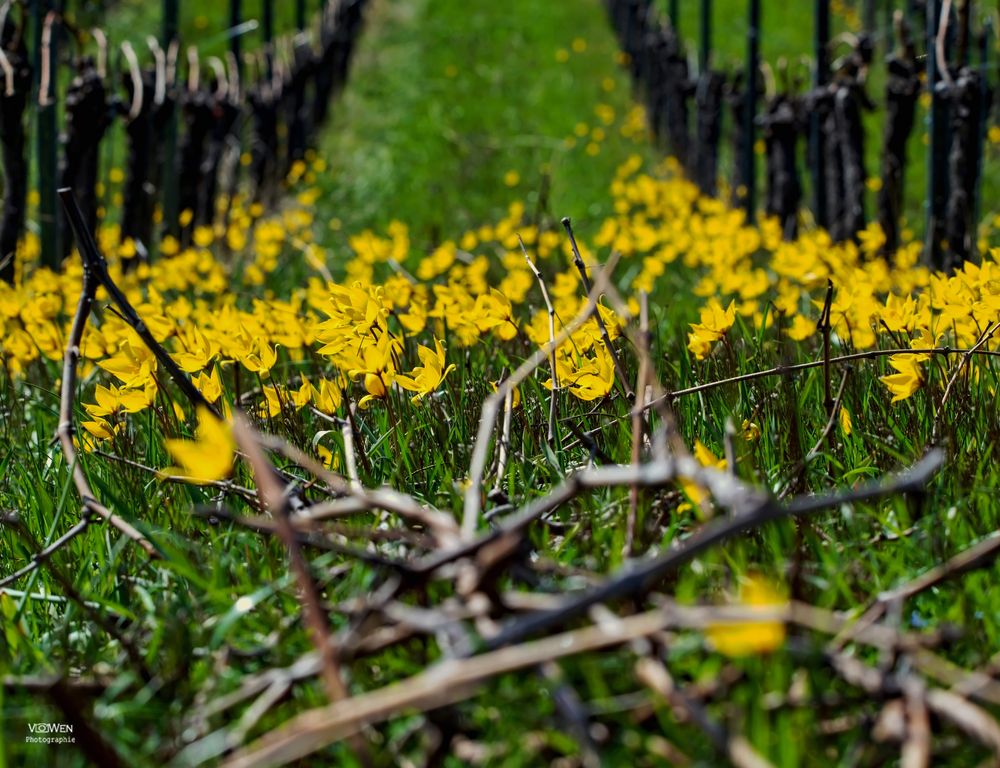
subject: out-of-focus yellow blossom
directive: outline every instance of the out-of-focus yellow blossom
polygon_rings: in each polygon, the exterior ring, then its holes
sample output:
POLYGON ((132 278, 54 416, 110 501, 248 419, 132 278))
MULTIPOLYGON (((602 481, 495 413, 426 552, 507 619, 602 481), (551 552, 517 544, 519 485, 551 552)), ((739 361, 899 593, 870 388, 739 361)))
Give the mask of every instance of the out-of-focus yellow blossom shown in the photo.
POLYGON ((795 341, 802 341, 813 335, 817 331, 816 323, 801 315, 795 315, 786 331, 789 338, 795 341))
POLYGON ((850 412, 842 406, 839 413, 839 420, 842 434, 845 436, 851 436, 853 429, 853 421, 850 412))
POLYGON ((198 423, 193 441, 178 439, 165 440, 165 446, 177 465, 162 470, 162 475, 178 475, 190 479, 195 484, 212 482, 224 479, 231 473, 235 454, 235 441, 233 437, 231 425, 220 420, 205 408, 199 408, 197 413, 198 423))
POLYGON ((353 360, 353 365, 347 373, 352 379, 361 377, 367 394, 359 402, 359 407, 367 407, 373 400, 385 398, 395 379, 396 371, 396 356, 401 345, 386 332, 381 335, 377 341, 365 343, 353 360))
POLYGON ((444 273, 454 264, 458 249, 453 241, 445 241, 428 256, 421 261, 417 268, 416 274, 419 279, 425 281, 430 280, 444 273))
MULTIPOLYGON (((511 394, 511 405, 512 409, 517 409, 521 404, 521 392, 519 386, 515 386, 511 394)), ((492 381, 490 384, 493 391, 497 393, 499 386, 499 382, 492 381)))
POLYGON ((257 338, 246 352, 238 357, 240 363, 248 370, 264 377, 269 374, 277 359, 276 349, 262 339, 257 338))
POLYGON ((123 423, 111 424, 103 418, 81 422, 81 426, 89 433, 96 438, 104 440, 110 440, 117 434, 121 432, 124 427, 123 423))
POLYGON ((760 427, 755 423, 747 419, 744 419, 741 426, 744 439, 748 442, 755 442, 760 438, 761 434, 760 427))
POLYGON ((174 354, 173 358, 181 369, 189 373, 195 373, 204 369, 215 357, 219 351, 219 345, 211 341, 195 326, 191 326, 178 333, 178 341, 183 350, 174 354))
MULTIPOLYGON (((680 478, 679 483, 683 492, 690 501, 678 505, 678 513, 683 513, 692 510, 705 510, 710 495, 698 484, 688 478, 680 478)), ((692 454, 698 463, 705 467, 714 469, 725 470, 728 464, 725 458, 716 457, 701 441, 697 440, 692 454)), ((748 431, 753 425, 748 425, 743 430, 748 431)), ((759 428, 757 432, 759 437, 759 428)))
POLYGON ((493 331, 497 337, 504 341, 509 341, 517 335, 517 325, 513 317, 513 310, 510 300, 499 291, 495 289, 490 289, 489 293, 481 295, 477 298, 473 309, 474 321, 481 332, 493 331))
POLYGON ((314 388, 312 394, 313 405, 320 411, 328 415, 333 415, 341 406, 343 399, 342 391, 336 382, 324 377, 320 379, 318 388, 314 388))
POLYGON ((269 418, 273 418, 281 414, 284 398, 287 394, 283 397, 280 386, 276 385, 266 385, 261 389, 264 396, 264 401, 260 403, 259 408, 260 414, 269 418))
MULTIPOLYGON (((713 624, 706 629, 706 637, 714 649, 728 657, 743 657, 768 653, 778 649, 784 644, 786 633, 785 626, 782 622, 771 620, 745 621, 713 624)), ((741 585, 736 603, 749 609, 762 609, 762 612, 779 608, 787 604, 787 599, 762 578, 752 576, 745 579, 741 585)))

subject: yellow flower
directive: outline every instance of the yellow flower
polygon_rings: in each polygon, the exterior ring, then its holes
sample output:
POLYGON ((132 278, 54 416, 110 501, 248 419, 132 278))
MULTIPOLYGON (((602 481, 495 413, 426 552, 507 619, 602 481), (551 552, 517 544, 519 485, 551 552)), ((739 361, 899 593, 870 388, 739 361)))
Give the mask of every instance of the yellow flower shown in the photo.
POLYGON ((898 372, 880 378, 881 382, 887 387, 893 396, 892 403, 906 399, 919 389, 923 382, 923 377, 918 362, 927 356, 906 354, 904 355, 894 355, 889 358, 889 363, 898 372))
POLYGON ((176 353, 172 356, 181 369, 188 373, 195 373, 204 369, 219 352, 218 344, 212 342, 196 327, 192 326, 178 333, 178 337, 185 350, 176 353))
MULTIPOLYGON (((705 506, 709 499, 708 493, 698 484, 687 478, 680 478, 679 483, 684 494, 691 501, 680 504, 677 510, 679 514, 692 510, 703 510, 709 514, 711 509, 705 506)), ((716 457, 700 440, 696 440, 693 456, 703 467, 726 470, 728 463, 725 458, 716 457)), ((744 431, 752 433, 752 429, 757 426, 744 421, 744 431)), ((759 437, 759 428, 756 433, 759 437)))
POLYGON ((752 422, 747 419, 744 419, 741 426, 744 438, 748 442, 754 442, 760 438, 761 434, 760 428, 757 424, 752 422))
POLYGON ((851 436, 853 429, 853 424, 850 412, 846 408, 841 407, 839 415, 841 430, 844 436, 851 436))
POLYGON ((412 372, 413 376, 397 375, 395 380, 402 389, 418 393, 411 400, 418 403, 422 398, 436 390, 450 371, 455 368, 454 363, 445 367, 445 353, 439 340, 435 339, 435 350, 422 346, 418 350, 418 356, 424 365, 416 367, 412 372))
POLYGON ((364 377, 364 386, 369 395, 362 398, 360 403, 362 407, 366 406, 371 399, 384 398, 387 392, 384 382, 380 375, 373 373, 367 373, 364 377))
POLYGON ((120 423, 113 426, 103 419, 98 419, 91 421, 87 421, 81 422, 81 426, 90 434, 100 439, 112 439, 124 426, 120 423))
POLYGON ((193 377, 192 382, 210 404, 218 400, 222 393, 222 385, 217 368, 212 370, 211 374, 200 373, 193 377))
POLYGON ((723 309, 722 305, 716 298, 712 298, 707 306, 700 313, 700 323, 691 325, 688 348, 699 360, 704 359, 711 349, 711 345, 721 339, 735 322, 736 314, 735 301, 731 301, 727 308, 723 309))
POLYGON ((816 332, 816 323, 797 313, 786 331, 789 338, 795 341, 802 341, 808 338, 816 332))
POLYGON ((340 388, 337 383, 323 377, 319 382, 319 387, 313 391, 313 403, 318 410, 329 415, 334 414, 339 408, 342 402, 342 393, 340 388))
MULTIPOLYGON (((556 373, 558 380, 559 388, 568 390, 576 397, 585 401, 598 400, 610 394, 614 383, 614 368, 611 356, 603 343, 594 344, 594 358, 573 356, 570 360, 564 357, 557 357, 556 373)), ((550 377, 544 384, 548 389, 553 389, 553 382, 550 377)))
POLYGON ((872 222, 865 229, 858 233, 861 251, 869 257, 874 257, 882 248, 886 242, 886 237, 880 225, 876 222, 872 222))
POLYGON ((513 312, 511 301, 498 290, 491 288, 488 294, 481 295, 477 298, 471 319, 473 320, 481 332, 493 330, 497 337, 505 341, 513 339, 517 334, 517 326, 513 318, 513 312))
POLYGON ((270 418, 277 416, 282 413, 282 399, 277 386, 265 385, 262 389, 265 399, 259 406, 259 411, 261 415, 265 415, 270 418))
MULTIPOLYGON (((512 409, 517 409, 521 403, 521 396, 520 387, 515 386, 511 395, 511 405, 512 409)), ((494 392, 498 391, 499 386, 499 382, 491 381, 490 384, 494 392)))
MULTIPOLYGON (((711 624, 706 630, 706 636, 712 646, 722 654, 733 657, 741 657, 770 652, 780 647, 784 642, 786 633, 784 624, 778 621, 768 620, 711 624)), ((748 608, 772 609, 786 604, 787 600, 772 587, 759 577, 748 577, 741 586, 737 602, 748 608)))
POLYGON ((84 403, 84 408, 92 417, 100 418, 116 414, 121 411, 128 413, 136 413, 145 409, 152 403, 156 393, 155 385, 149 384, 146 389, 140 390, 121 388, 115 386, 107 387, 98 384, 95 390, 95 404, 84 403))
POLYGON ((252 372, 265 376, 269 373, 276 361, 277 357, 275 348, 262 339, 257 339, 248 352, 239 359, 243 366, 252 372))
POLYGON ((417 268, 416 276, 421 280, 428 281, 444 273, 454 264, 457 254, 457 249, 455 243, 449 240, 442 243, 428 256, 421 261, 417 268))
POLYGON ((229 475, 232 470, 235 452, 235 443, 230 425, 219 420, 206 409, 201 406, 198 410, 198 424, 194 440, 173 439, 165 441, 165 447, 179 466, 172 466, 162 470, 161 475, 177 475, 188 478, 195 484, 212 482, 223 479, 229 475))
POLYGON ((426 327, 427 317, 427 308, 426 301, 418 298, 414 296, 406 308, 407 311, 398 315, 399 321, 405 331, 410 334, 416 334, 421 332, 426 327))
POLYGON ((302 383, 299 389, 292 394, 292 402, 295 406, 297 410, 309 405, 313 398, 313 393, 316 391, 314 386, 309 382, 307 378, 303 377, 302 383))
POLYGON ((117 354, 102 361, 98 362, 98 366, 114 375, 122 381, 126 387, 135 388, 144 387, 153 381, 153 374, 156 369, 156 360, 153 354, 138 337, 126 339, 122 341, 117 354))
POLYGON ((214 239, 214 233, 210 226, 199 226, 194 229, 193 240, 198 247, 205 248, 209 247, 212 243, 214 239))
POLYGON ((359 406, 365 409, 372 400, 385 398, 390 387, 395 379, 396 369, 394 358, 400 347, 399 342, 385 331, 375 343, 368 339, 361 349, 360 355, 356 356, 348 370, 348 374, 352 379, 363 375, 363 384, 368 394, 359 401, 359 406))

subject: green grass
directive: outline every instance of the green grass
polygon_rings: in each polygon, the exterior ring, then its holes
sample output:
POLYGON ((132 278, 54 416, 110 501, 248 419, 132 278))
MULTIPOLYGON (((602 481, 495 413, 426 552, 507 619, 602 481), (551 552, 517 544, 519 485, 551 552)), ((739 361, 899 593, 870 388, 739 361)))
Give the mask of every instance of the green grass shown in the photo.
MULTIPOLYGON (((414 233, 414 252, 502 216, 511 202, 522 199, 549 229, 565 214, 591 234, 613 208, 608 189, 618 164, 637 152, 650 164, 656 153, 609 128, 598 156, 563 144, 579 122, 595 126, 594 104, 607 102, 620 118, 631 104, 627 80, 615 63, 615 45, 597 1, 470 3, 466 0, 377 1, 346 93, 319 151, 331 165, 317 209, 318 229, 336 271, 348 257, 345 235, 401 219, 414 233), (511 187, 503 179, 510 170, 520 177, 511 187), (552 186, 541 207, 544 176, 552 186)), ((105 526, 95 526, 0 598, 0 675, 47 674, 69 669, 111 681, 93 706, 93 719, 129 765, 164 764, 186 743, 192 711, 266 668, 289 665, 311 648, 281 543, 207 516, 218 502, 208 489, 163 485, 145 471, 87 455, 86 472, 100 500, 155 537, 165 556, 152 564, 105 526), (115 640, 65 596, 63 577, 117 627, 115 640), (145 682, 122 660, 122 641, 135 644, 152 679, 145 682), (253 611, 237 610, 240 597, 251 598, 253 611)), ((983 366, 980 378, 958 392, 942 417, 949 464, 924 495, 832 510, 801 524, 772 524, 711 551, 661 587, 681 602, 713 602, 732 591, 739 577, 754 570, 787 585, 795 597, 831 609, 851 611, 999 528, 997 370, 983 366)), ((680 683, 720 683, 706 705, 713 718, 742 733, 776 765, 879 765, 895 760, 898 746, 872 744, 866 724, 882 703, 860 697, 829 670, 819 638, 801 632, 771 657, 731 661, 706 651, 698 633, 679 633, 662 646, 663 657, 680 683), (793 684, 809 693, 808 706, 767 706, 793 684), (821 735, 819 727, 846 713, 863 721, 847 731, 821 735)), ((460 356, 441 397, 418 409, 397 396, 394 412, 375 407, 359 416, 366 486, 391 485, 456 515, 487 383, 531 353, 528 342, 507 346, 479 344, 460 356)), ((798 377, 735 385, 679 401, 675 417, 688 445, 698 438, 721 454, 727 420, 757 422, 763 439, 735 442, 740 477, 779 492, 826 424, 821 370, 798 377)), ((43 545, 65 531, 77 518, 80 504, 60 455, 50 440, 58 422, 57 363, 46 362, 31 371, 30 384, 4 378, 0 385, 0 509, 14 511, 43 545)), ((844 402, 854 416, 855 433, 834 438, 802 476, 803 491, 851 485, 916 461, 931 441, 938 392, 923 390, 899 406, 889 406, 878 363, 857 367, 848 380, 844 402)), ((599 451, 624 463, 632 450, 627 404, 617 397, 593 407, 564 398, 560 405, 560 446, 546 445, 547 391, 534 378, 523 386, 525 405, 514 419, 518 447, 504 483, 515 504, 540 495, 591 458, 570 432, 595 429, 599 451)), ((554 706, 555 684, 531 672, 497 678, 455 711, 463 733, 499 751, 490 764, 527 767, 578 755, 578 746, 554 706)), ((606 765, 661 765, 648 748, 655 737, 682 747, 701 766, 719 760, 700 732, 660 705, 643 717, 620 706, 637 689, 630 650, 572 658, 560 666, 574 689, 604 715, 608 736, 601 750, 606 765)), ((697 366, 685 348, 685 333, 703 300, 690 292, 696 276, 678 266, 651 297, 654 354, 670 389, 816 356, 813 346, 781 346, 745 327, 725 352, 697 366)), ((544 572, 536 589, 557 593, 621 567, 627 492, 611 489, 581 496, 530 533, 544 572)), ((955 663, 977 669, 1000 648, 1000 598, 995 565, 928 590, 907 605, 898 622, 913 632, 953 623, 964 633, 939 650, 955 663)), ((63 719, 42 696, 0 687, 0 753, 10 765, 84 765, 76 751, 24 744, 27 723, 63 719)), ((436 640, 411 643, 348 665, 353 692, 368 690, 419 672, 442 651, 436 640)), ((694 514, 678 512, 676 493, 643 494, 639 552, 663 549, 698 526, 694 514)), ((383 575, 335 554, 311 558, 326 601, 332 604, 378 590, 383 575)), ((163 425, 150 410, 112 450, 146 466, 164 467, 163 425)), ((320 430, 322 444, 343 455, 340 435, 312 416, 289 413, 262 424, 309 449, 320 430)), ((250 733, 253 737, 326 700, 321 684, 312 678, 296 685, 250 733)), ((986 754, 953 729, 946 728, 934 764, 978 765, 986 754)), ((1 577, 29 561, 35 551, 6 526, 0 528, 1 577)), ((284 296, 310 272, 290 251, 267 288, 284 296)), ((792 50, 805 25, 788 24, 765 36, 765 54, 792 50)), ((420 722, 410 715, 370 731, 379 748, 420 722)), ((321 751, 309 765, 353 765, 346 747, 321 751)), ((290 380, 311 363, 282 358, 280 374, 290 380)), ((133 3, 128 27, 155 22, 133 3)), ((379 528, 378 516, 360 518, 360 539, 379 528)), ((735 25, 717 32, 736 51, 740 38, 735 25)), ((400 750, 415 761, 424 753, 418 739, 400 750)), ((429 602, 450 596, 444 582, 429 589, 429 602)), ((625 365, 634 381, 636 357, 628 352, 625 365)), ((347 617, 334 613, 335 629, 346 629, 347 617)), ((382 748, 379 765, 399 761, 382 748)), ((236 480, 252 482, 244 466, 236 480)))
MULTIPOLYGON (((358 74, 320 151, 334 166, 336 181, 323 197, 321 212, 343 222, 344 231, 383 226, 394 218, 408 222, 422 248, 499 216, 509 199, 522 199, 531 212, 550 178, 549 194, 543 197, 547 212, 558 216, 570 211, 580 224, 599 222, 608 214, 605 191, 613 169, 636 147, 611 131, 599 157, 586 157, 583 140, 570 150, 562 144, 578 124, 599 125, 592 111, 596 102, 610 104, 619 115, 631 104, 630 83, 622 69, 609 65, 617 50, 602 12, 583 14, 571 3, 512 2, 502 17, 478 5, 467 8, 418 0, 412 3, 387 5, 376 12, 394 20, 378 50, 366 47, 357 66, 358 74), (569 50, 577 37, 587 42, 587 51, 556 67, 556 50, 569 50), (517 171, 520 182, 509 192, 502 179, 508 170, 517 171), (407 21, 420 18, 423 34, 412 36, 407 21), (613 77, 614 92, 604 93, 600 82, 613 77), (527 12, 534 23, 525 26, 518 20, 527 12)), ((781 57, 794 62, 812 54, 812 6, 764 0, 761 56, 774 67, 781 57)), ((713 64, 731 73, 744 67, 747 22, 745 0, 714 0, 713 64)), ((908 223, 919 233, 923 231, 926 170, 922 111, 910 143, 905 206, 908 223)), ((866 166, 871 177, 880 176, 883 112, 867 114, 866 166)), ((1000 154, 988 145, 983 189, 984 217, 995 213, 1000 154)), ((682 2, 681 29, 692 56, 696 53, 699 30, 698 3, 682 2)), ((880 46, 868 91, 877 104, 882 102, 884 47, 880 46)), ((803 141, 800 166, 808 202, 811 196, 803 141)), ((833 36, 848 31, 843 16, 833 16, 833 36)), ((731 166, 730 151, 724 135, 722 172, 731 166)), ((876 218, 875 193, 868 194, 868 219, 876 218)), ((763 166, 757 177, 763 191, 763 166)), ((648 158, 649 148, 638 149, 648 158)))
POLYGON ((385 28, 378 42, 363 45, 345 101, 337 107, 334 128, 321 144, 320 154, 329 159, 334 172, 321 204, 323 214, 341 219, 345 232, 386 225, 392 218, 407 222, 422 247, 503 216, 510 201, 523 200, 530 214, 541 205, 548 216, 571 211, 583 223, 601 221, 609 213, 606 190, 616 168, 631 152, 652 153, 610 130, 598 156, 585 156, 585 140, 568 150, 563 142, 580 122, 592 128, 601 125, 593 111, 598 103, 609 104, 620 117, 631 105, 627 78, 612 65, 617 49, 601 13, 564 3, 509 2, 501 13, 485 5, 417 0, 376 5, 375 13, 385 28), (574 39, 586 40, 587 50, 558 64, 557 51, 570 52, 574 39), (508 188, 503 179, 510 170, 516 172, 519 182, 508 188), (613 92, 604 92, 601 81, 612 77, 613 92))

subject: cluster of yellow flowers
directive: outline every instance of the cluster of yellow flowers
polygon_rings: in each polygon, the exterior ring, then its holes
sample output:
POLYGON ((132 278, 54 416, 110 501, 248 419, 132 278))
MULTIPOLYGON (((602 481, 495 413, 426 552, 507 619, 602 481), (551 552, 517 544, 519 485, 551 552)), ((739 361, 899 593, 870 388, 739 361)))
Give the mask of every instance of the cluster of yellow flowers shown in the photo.
MULTIPOLYGON (((677 260, 698 276, 693 292, 708 299, 698 322, 691 325, 688 348, 697 360, 704 360, 740 317, 757 329, 781 322, 784 335, 801 342, 817 333, 817 323, 828 279, 835 287, 830 319, 835 341, 852 350, 874 349, 885 336, 895 345, 919 349, 938 346, 971 347, 1000 317, 1000 249, 991 249, 997 221, 985 222, 978 247, 985 254, 981 264, 970 262, 952 276, 934 272, 918 263, 922 245, 908 233, 892 264, 877 256, 885 240, 877 224, 871 224, 857 243, 833 244, 825 231, 809 230, 793 242, 784 242, 776 220, 764 220, 758 229, 745 226, 744 213, 727 208, 720 200, 700 198, 696 189, 670 172, 663 178, 638 173, 637 159, 623 166, 612 188, 617 215, 607 220, 595 239, 595 247, 612 249, 639 261, 641 268, 631 287, 636 291, 654 292, 657 282, 677 260)), ((911 395, 925 379, 919 367, 929 356, 905 353, 889 360, 898 373, 882 379, 897 401, 911 395)))
MULTIPOLYGON (((353 382, 362 408, 385 399, 394 387, 411 393, 415 404, 439 391, 452 368, 445 347, 466 348, 483 342, 546 346, 553 331, 538 282, 521 246, 521 240, 545 273, 556 335, 579 312, 587 297, 568 243, 559 232, 525 223, 524 205, 514 202, 504 219, 443 242, 425 255, 415 255, 406 224, 394 221, 383 235, 368 230, 349 238, 350 259, 331 257, 313 241, 315 188, 310 187, 280 213, 267 217, 235 200, 229 226, 198 231, 189 249, 168 240, 159 259, 123 274, 117 230, 106 226, 99 235, 104 252, 111 254, 112 273, 155 336, 172 354, 210 403, 233 401, 269 417, 309 406, 329 415, 339 411, 353 382), (297 250, 316 271, 304 286, 281 298, 257 287, 297 250), (343 282, 333 281, 327 263, 345 263, 343 282), (229 265, 214 255, 225 250, 236 252, 229 265)), ((694 276, 694 292, 707 300, 687 338, 694 359, 704 360, 740 319, 757 332, 779 322, 785 335, 800 342, 813 335, 828 279, 836 286, 830 316, 835 343, 854 350, 871 349, 890 336, 892 345, 926 349, 942 343, 969 348, 1000 315, 1000 249, 953 275, 936 274, 918 264, 920 245, 909 238, 892 265, 876 256, 883 240, 876 226, 867 229, 860 244, 833 244, 823 231, 807 231, 795 242, 783 242, 777 222, 747 227, 743 213, 700 195, 670 161, 650 174, 637 155, 621 166, 611 186, 615 212, 581 249, 584 263, 594 267, 606 253, 619 252, 628 265, 630 313, 636 312, 638 292, 652 292, 677 262, 694 276)), ((10 375, 51 378, 54 369, 44 364, 61 360, 81 281, 81 266, 73 259, 61 274, 37 268, 16 287, 0 286, 0 353, 10 375)), ((154 406, 161 391, 156 361, 127 324, 113 312, 99 309, 80 348, 85 380, 97 367, 112 377, 100 381, 84 405, 90 417, 84 427, 96 439, 114 439, 126 416, 154 406)), ((610 394, 616 370, 596 318, 589 319, 556 349, 554 374, 546 384, 590 402, 610 394)), ((905 354, 889 360, 896 372, 882 379, 896 401, 908 397, 926 381, 922 354, 905 354)), ((620 336, 626 320, 602 304, 597 307, 612 343, 620 336)), ((301 169, 298 176, 313 180, 317 169, 301 169)), ((22 254, 28 258, 38 247, 29 240, 22 254)), ((982 250, 993 232, 986 228, 982 250)))

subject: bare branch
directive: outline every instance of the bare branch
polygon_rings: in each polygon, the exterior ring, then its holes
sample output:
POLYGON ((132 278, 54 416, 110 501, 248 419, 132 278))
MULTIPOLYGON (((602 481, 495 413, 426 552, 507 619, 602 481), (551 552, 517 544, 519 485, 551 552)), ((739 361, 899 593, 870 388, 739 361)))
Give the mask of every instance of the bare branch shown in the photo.
POLYGON ((550 393, 550 406, 548 432, 547 440, 551 443, 555 440, 555 428, 557 416, 557 394, 559 387, 559 383, 557 371, 557 348, 555 344, 555 310, 551 302, 544 279, 539 269, 530 258, 522 239, 518 234, 518 240, 526 261, 540 287, 543 298, 547 309, 548 319, 550 354, 549 362, 552 381, 552 387, 550 393))
POLYGON ((336 647, 332 642, 327 616, 322 607, 319 593, 300 548, 297 535, 289 520, 287 489, 277 477, 258 444, 251 426, 241 414, 235 413, 233 421, 233 434, 237 443, 246 454, 253 468, 256 481, 262 501, 275 517, 277 532, 288 550, 291 568, 297 578, 304 613, 314 644, 322 657, 322 675, 329 699, 335 702, 349 695, 339 672, 336 647))
MULTIPOLYGON (((562 608, 543 612, 512 622, 496 636, 484 642, 487 649, 498 648, 555 627, 584 614, 591 606, 646 593, 669 574, 701 553, 741 533, 779 519, 806 515, 841 504, 868 500, 901 493, 921 490, 943 462, 943 453, 936 448, 908 470, 898 475, 848 490, 815 497, 802 497, 782 507, 769 497, 760 498, 752 508, 734 508, 732 516, 707 523, 674 548, 648 560, 627 565, 616 575, 603 584, 566 600, 562 608)), ((678 474, 705 478, 731 497, 747 499, 745 488, 727 474, 710 471, 698 465, 689 472, 681 468, 682 459, 676 456, 672 461, 678 464, 677 471, 668 462, 657 462, 663 466, 643 467, 648 472, 659 471, 655 479, 664 482, 678 474)), ((636 468, 624 467, 619 469, 626 471, 636 468)), ((630 480, 616 484, 625 485, 630 480)))
MULTIPOLYGON (((516 369, 513 374, 498 385, 497 390, 488 396, 482 406, 476 440, 470 463, 469 483, 464 496, 464 509, 461 533, 464 538, 470 538, 475 534, 482 505, 482 488, 489 450, 490 439, 501 404, 506 398, 506 394, 528 377, 540 365, 544 362, 552 350, 543 347, 537 350, 516 369)), ((563 327, 550 347, 556 348, 586 321, 595 310, 598 297, 610 280, 617 258, 614 254, 599 275, 585 305, 574 320, 563 327)))

